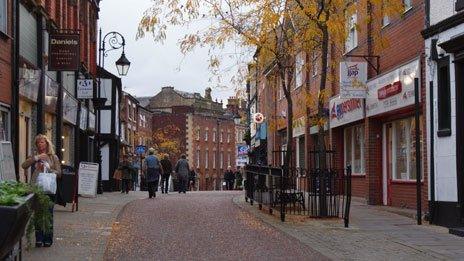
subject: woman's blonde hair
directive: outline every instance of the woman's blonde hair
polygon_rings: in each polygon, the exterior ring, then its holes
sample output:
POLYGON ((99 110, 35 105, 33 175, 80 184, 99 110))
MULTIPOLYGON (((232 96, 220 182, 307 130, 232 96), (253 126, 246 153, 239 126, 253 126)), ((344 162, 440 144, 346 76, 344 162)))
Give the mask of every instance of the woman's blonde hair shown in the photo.
POLYGON ((54 155, 55 154, 54 147, 53 143, 52 143, 46 135, 42 134, 38 134, 35 138, 35 142, 34 143, 37 150, 37 143, 40 139, 44 139, 46 141, 47 145, 47 150, 46 154, 50 155, 54 155))

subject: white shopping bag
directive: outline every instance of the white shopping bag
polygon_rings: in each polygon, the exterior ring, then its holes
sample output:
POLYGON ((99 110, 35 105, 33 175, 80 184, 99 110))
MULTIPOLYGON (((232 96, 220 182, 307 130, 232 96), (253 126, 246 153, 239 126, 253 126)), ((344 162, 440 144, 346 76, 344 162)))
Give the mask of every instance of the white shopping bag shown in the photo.
POLYGON ((39 173, 36 181, 36 185, 43 190, 45 194, 56 194, 57 185, 56 180, 56 174, 54 173, 49 173, 45 172, 43 173, 39 173))

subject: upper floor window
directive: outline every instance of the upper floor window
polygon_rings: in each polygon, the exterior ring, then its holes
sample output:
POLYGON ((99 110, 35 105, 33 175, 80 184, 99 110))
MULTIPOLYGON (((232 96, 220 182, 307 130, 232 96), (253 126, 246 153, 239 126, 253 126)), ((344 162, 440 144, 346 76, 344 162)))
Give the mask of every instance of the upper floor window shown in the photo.
POLYGON ((295 62, 295 88, 301 87, 303 85, 303 81, 304 63, 304 52, 299 52, 296 57, 295 62))
POLYGON ((230 143, 231 138, 231 134, 229 132, 227 135, 227 143, 230 143))
POLYGON ((204 140, 207 141, 208 141, 208 130, 205 130, 205 135, 204 140))
POLYGON ((220 135, 219 140, 222 144, 223 141, 223 132, 221 131, 220 135))
POLYGON ((358 38, 356 26, 357 24, 357 15, 356 13, 347 19, 347 21, 348 37, 347 37, 345 45, 346 52, 350 52, 352 50, 357 47, 358 43, 358 38))
POLYGON ((216 130, 213 130, 213 134, 212 141, 215 142, 216 142, 216 134, 217 136, 216 132, 217 134, 216 130))
POLYGON ((199 141, 200 139, 200 130, 198 127, 195 131, 196 140, 199 141))
POLYGON ((404 10, 405 12, 411 9, 412 7, 412 0, 403 0, 404 10))
POLYGON ((9 0, 0 0, 0 32, 7 34, 7 28, 8 18, 7 13, 8 15, 7 1, 9 0))

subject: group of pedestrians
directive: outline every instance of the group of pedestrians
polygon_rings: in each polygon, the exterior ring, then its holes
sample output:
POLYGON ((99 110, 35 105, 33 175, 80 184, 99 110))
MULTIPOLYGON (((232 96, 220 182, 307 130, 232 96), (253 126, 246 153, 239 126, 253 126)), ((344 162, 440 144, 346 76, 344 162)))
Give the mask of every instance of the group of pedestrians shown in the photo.
MULTIPOLYGON (((193 190, 196 179, 196 174, 194 169, 190 167, 185 155, 182 155, 173 168, 171 161, 169 159, 169 155, 165 155, 161 161, 155 154, 155 149, 151 148, 148 151, 148 155, 143 161, 141 167, 142 171, 141 174, 142 180, 144 180, 149 194, 149 198, 155 198, 159 186, 161 187, 161 191, 163 194, 167 194, 169 189, 169 181, 172 172, 176 173, 178 188, 178 193, 185 193, 188 189, 193 190)), ((115 173, 115 178, 120 179, 121 181, 121 193, 128 193, 134 180, 134 172, 136 177, 138 172, 137 164, 131 163, 130 159, 127 155, 123 155, 121 162, 115 173)))
POLYGON ((240 167, 235 171, 232 170, 231 166, 228 166, 228 167, 225 173, 224 174, 224 181, 225 189, 228 190, 233 190, 239 188, 241 188, 241 185, 243 177, 240 167))

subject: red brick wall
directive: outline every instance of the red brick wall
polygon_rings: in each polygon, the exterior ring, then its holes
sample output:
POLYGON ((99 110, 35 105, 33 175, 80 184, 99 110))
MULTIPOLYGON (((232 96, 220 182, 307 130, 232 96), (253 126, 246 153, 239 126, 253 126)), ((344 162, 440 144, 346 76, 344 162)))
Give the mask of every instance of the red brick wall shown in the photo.
MULTIPOLYGON (((8 37, 0 33, 0 89, 1 87, 0 96, 0 101, 7 104, 11 104, 11 91, 12 81, 11 77, 12 69, 12 62, 11 58, 12 50, 12 40, 8 37)), ((13 22, 12 19, 12 8, 13 0, 7 0, 8 12, 8 20, 9 18, 8 25, 7 34, 11 36, 12 34, 12 26, 13 22)))

